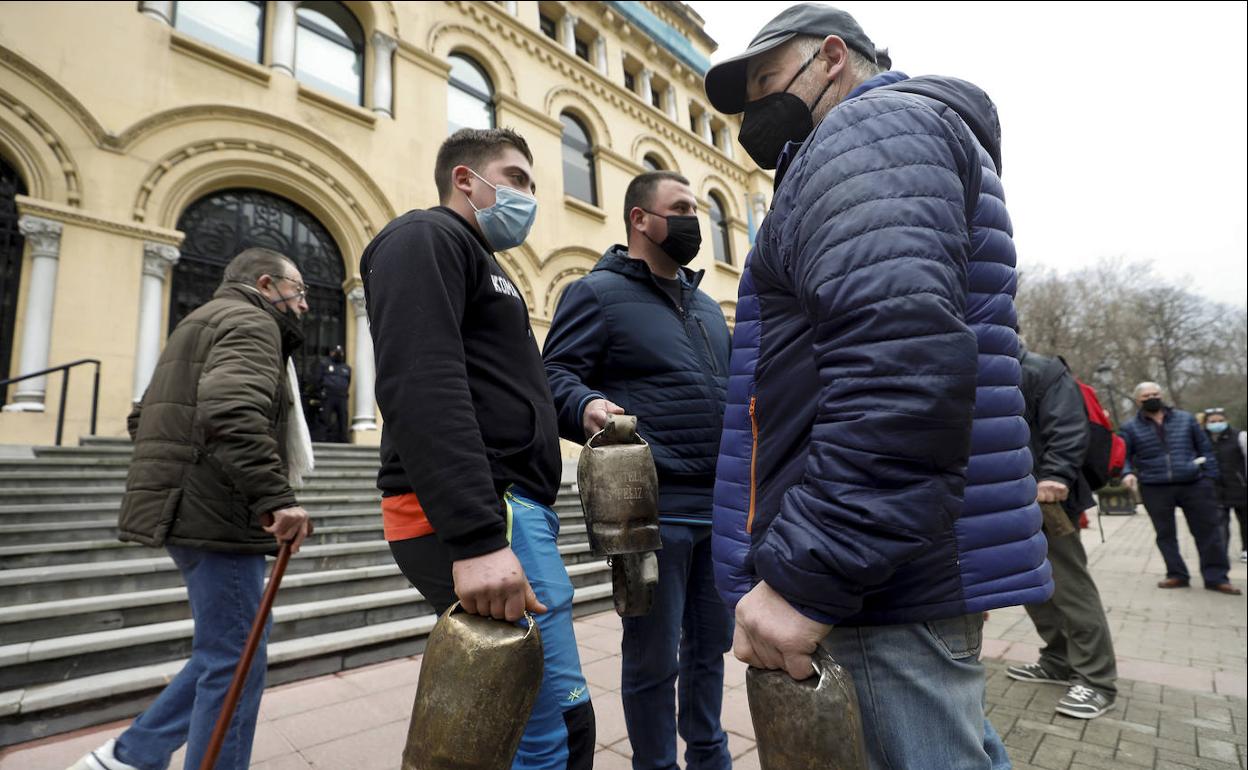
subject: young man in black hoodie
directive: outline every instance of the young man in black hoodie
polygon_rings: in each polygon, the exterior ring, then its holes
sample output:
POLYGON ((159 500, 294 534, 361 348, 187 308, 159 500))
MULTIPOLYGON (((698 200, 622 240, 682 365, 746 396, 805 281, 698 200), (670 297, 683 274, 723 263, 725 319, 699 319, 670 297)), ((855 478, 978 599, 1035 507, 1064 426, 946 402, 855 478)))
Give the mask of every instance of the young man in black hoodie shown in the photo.
POLYGON ((594 717, 573 634, 571 611, 573 590, 557 548, 558 517, 551 509, 559 487, 562 467, 554 407, 524 300, 493 254, 523 244, 536 215, 531 153, 523 137, 508 129, 462 129, 448 138, 439 151, 434 175, 442 206, 409 212, 389 224, 364 251, 361 267, 377 364, 376 397, 384 417, 379 478, 385 534, 399 567, 440 614, 457 600, 467 612, 515 622, 527 611, 537 614, 546 663, 541 688, 517 755, 518 767, 560 769, 591 768, 594 745, 594 717))
POLYGON ((703 770, 727 770, 732 764, 720 718, 723 683, 723 655, 732 644, 732 617, 715 589, 711 556, 711 506, 727 378, 730 338, 719 304, 697 288, 703 274, 685 267, 699 251, 701 239, 696 200, 686 178, 662 170, 637 176, 626 190, 624 214, 629 244, 611 247, 590 274, 569 286, 558 305, 543 354, 563 437, 579 443, 603 428, 608 414, 626 412, 639 417, 638 430, 651 446, 659 479, 662 550, 658 551, 659 581, 649 615, 623 618, 622 698, 635 768, 677 767, 677 726, 687 745, 686 765, 703 770), (680 714, 677 722, 675 689, 679 674, 680 714))

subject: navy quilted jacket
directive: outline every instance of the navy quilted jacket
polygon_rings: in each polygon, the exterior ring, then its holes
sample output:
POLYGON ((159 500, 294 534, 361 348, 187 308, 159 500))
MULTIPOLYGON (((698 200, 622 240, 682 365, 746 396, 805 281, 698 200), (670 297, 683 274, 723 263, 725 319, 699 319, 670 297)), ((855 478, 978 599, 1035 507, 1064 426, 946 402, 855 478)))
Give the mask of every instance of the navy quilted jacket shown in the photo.
POLYGON ((1126 444, 1127 453, 1124 474, 1131 473, 1136 475, 1141 484, 1174 484, 1191 483, 1202 478, 1219 479, 1219 470, 1215 454, 1207 434, 1191 413, 1178 409, 1166 408, 1161 435, 1151 419, 1141 412, 1133 419, 1122 425, 1120 432, 1126 444), (1203 457, 1204 465, 1197 465, 1196 460, 1203 457))
POLYGON ((1052 591, 1025 423, 1014 309, 1015 253, 999 175, 999 128, 994 107, 984 92, 961 80, 907 77, 891 71, 869 81, 827 115, 802 147, 790 145, 782 157, 773 207, 760 229, 741 284, 715 498, 713 547, 718 587, 731 604, 762 579, 810 618, 843 626, 917 622, 1044 600, 1052 591))
POLYGON ((569 285, 559 302, 542 355, 557 411, 561 437, 584 444, 582 421, 584 405, 594 398, 607 398, 639 418, 638 432, 650 443, 660 483, 660 512, 663 522, 707 525, 710 521, 715 469, 722 426, 730 340, 724 316, 717 303, 697 287, 704 273, 681 269, 682 301, 678 306, 657 283, 645 262, 630 258, 622 245, 610 248, 589 275, 569 285))

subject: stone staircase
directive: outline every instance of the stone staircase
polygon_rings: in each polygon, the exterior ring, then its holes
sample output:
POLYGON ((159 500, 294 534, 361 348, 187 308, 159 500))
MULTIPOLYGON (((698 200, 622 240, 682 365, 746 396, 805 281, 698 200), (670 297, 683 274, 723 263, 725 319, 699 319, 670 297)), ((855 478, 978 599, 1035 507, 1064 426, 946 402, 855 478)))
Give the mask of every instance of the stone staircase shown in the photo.
MULTIPOLYGON (((0 457, 0 747, 137 714, 180 669, 190 652, 193 628, 179 571, 162 551, 116 541, 117 517, 131 450, 128 441, 87 438, 80 447, 9 451, 0 457)), ((317 468, 298 498, 316 521, 316 531, 290 563, 276 600, 269 649, 269 686, 421 652, 436 618, 429 604, 401 575, 383 539, 375 480, 377 449, 342 445, 316 445, 317 468)), ((577 493, 567 468, 555 508, 562 521, 559 546, 574 586, 577 615, 612 608, 610 569, 590 554, 577 493)))

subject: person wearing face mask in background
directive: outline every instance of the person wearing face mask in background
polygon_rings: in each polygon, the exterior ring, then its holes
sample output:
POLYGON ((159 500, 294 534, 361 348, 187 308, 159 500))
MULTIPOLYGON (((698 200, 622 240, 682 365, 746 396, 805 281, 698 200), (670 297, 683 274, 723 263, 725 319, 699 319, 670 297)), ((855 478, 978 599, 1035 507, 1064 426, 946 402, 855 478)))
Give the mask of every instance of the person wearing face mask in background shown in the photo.
POLYGON ((531 152, 524 138, 510 129, 460 129, 442 144, 433 173, 442 206, 408 212, 388 224, 365 249, 360 264, 377 367, 375 393, 384 418, 379 476, 384 535, 402 572, 440 614, 458 600, 465 612, 514 622, 530 611, 540 627, 545 662, 542 684, 512 767, 528 770, 578 770, 591 767, 595 742, 594 711, 581 669, 572 623, 573 588, 557 548, 558 516, 552 509, 563 473, 556 415, 524 299, 494 254, 523 244, 537 214, 531 152))
POLYGON ((1166 578, 1157 584, 1162 590, 1190 587, 1190 575, 1181 554, 1177 539, 1175 508, 1180 506, 1197 547, 1204 588, 1224 594, 1238 596, 1243 592, 1230 583, 1227 547, 1218 515, 1214 485, 1220 474, 1220 468, 1207 434, 1192 414, 1164 404, 1162 387, 1155 382, 1142 382, 1135 387, 1133 396, 1139 408, 1137 415, 1123 424, 1120 431, 1126 445, 1123 485, 1139 492, 1156 532, 1156 543, 1166 565, 1166 578))
POLYGON ((739 142, 760 166, 776 169, 776 194, 742 274, 713 519, 717 585, 736 611, 735 655, 755 667, 784 670, 796 680, 814 675, 811 656, 821 644, 854 678, 872 768, 988 768, 1005 754, 998 737, 984 729, 985 671, 979 659, 985 610, 1047 600, 1053 591, 1028 443, 1013 297, 1016 257, 1001 179, 1001 134, 995 106, 982 90, 964 81, 886 71, 890 63, 849 13, 822 4, 801 3, 783 11, 763 27, 743 53, 713 65, 704 79, 709 102, 722 114, 744 113, 739 142))
POLYGON ((1221 522, 1225 539, 1230 545, 1230 514, 1233 508, 1238 523, 1241 549, 1240 562, 1248 562, 1248 534, 1245 530, 1245 515, 1248 508, 1248 488, 1245 483, 1247 472, 1245 459, 1248 454, 1248 434, 1233 429, 1227 420, 1224 408, 1211 408, 1204 411, 1204 428, 1209 435, 1219 468, 1219 476, 1216 483, 1221 522))
POLYGON ((702 244, 695 197, 687 179, 673 172, 657 171, 634 177, 625 192, 624 213, 628 244, 610 247, 589 275, 568 285, 557 307, 543 355, 563 438, 579 444, 603 428, 609 414, 637 415, 639 432, 651 447, 660 485, 659 507, 662 548, 658 553, 659 579, 652 608, 645 616, 623 618, 621 693, 635 770, 664 770, 677 767, 677 731, 686 742, 685 766, 694 770, 727 770, 731 765, 726 734, 720 725, 724 654, 732 643, 732 617, 714 588, 710 547, 711 500, 724 403, 730 341, 725 318, 717 303, 697 287, 704 273, 687 268, 702 244))
MULTIPOLYGON (((311 468, 312 446, 304 423, 291 356, 305 341, 299 318, 308 311, 306 287, 293 260, 269 249, 249 248, 232 258, 212 299, 182 320, 169 336, 144 396, 129 416, 128 429, 135 446, 119 518, 119 539, 165 549, 183 576, 194 622, 192 653, 185 666, 125 732, 79 760, 70 770, 144 770, 167 767, 172 754, 186 744, 185 767, 199 767, 263 596, 266 554, 276 554, 279 543, 290 541, 296 554, 313 525, 292 491, 311 468)), ((215 768, 241 770, 248 767, 266 670, 267 627, 257 650, 215 768)))

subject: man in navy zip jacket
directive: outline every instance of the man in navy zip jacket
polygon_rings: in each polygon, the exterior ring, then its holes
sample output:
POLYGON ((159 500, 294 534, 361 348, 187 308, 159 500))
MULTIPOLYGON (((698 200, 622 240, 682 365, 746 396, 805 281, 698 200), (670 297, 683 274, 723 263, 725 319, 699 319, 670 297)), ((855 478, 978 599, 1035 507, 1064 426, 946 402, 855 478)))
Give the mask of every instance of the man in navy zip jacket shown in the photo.
POLYGON ((1156 543, 1163 556, 1167 571, 1166 578, 1157 585, 1163 589, 1190 587, 1190 576, 1180 552, 1176 536, 1175 507, 1180 506, 1198 549, 1201 572, 1206 589, 1238 597, 1242 592, 1229 582, 1229 560, 1215 499, 1214 482, 1219 476, 1219 468, 1208 436, 1191 413, 1164 405, 1161 388, 1157 383, 1145 382, 1135 386, 1134 397, 1140 409, 1135 418, 1123 424, 1121 430, 1127 452, 1123 481, 1129 488, 1138 489, 1156 532, 1156 543))
POLYGON ((985 736, 983 668, 979 661, 984 610, 1046 600, 1052 591, 1025 423, 1014 306, 1015 254, 1002 188, 999 121, 988 95, 965 81, 881 71, 886 60, 850 15, 828 6, 808 3, 788 8, 764 27, 744 54, 717 64, 706 74, 707 97, 723 113, 745 112, 739 141, 760 166, 776 169, 776 193, 742 277, 715 496, 713 549, 718 587, 736 610, 735 653, 753 666, 785 670, 797 680, 812 675, 811 655, 821 643, 854 677, 872 768, 989 768, 1002 749, 994 735, 985 736))
POLYGON ((685 267, 698 252, 701 240, 695 198, 685 177, 661 170, 637 176, 626 190, 624 212, 629 244, 610 248, 591 273, 568 287, 557 308, 543 354, 563 438, 580 443, 603 427, 609 413, 629 413, 639 417, 639 431, 650 445, 659 477, 662 548, 658 553, 659 581, 649 615, 623 618, 622 701, 636 770, 677 769, 676 726, 687 745, 686 766, 692 770, 727 770, 732 766, 725 733, 720 724, 724 656, 732 641, 732 617, 715 590, 710 547, 710 519, 715 468, 721 430, 730 342, 724 315, 714 300, 697 288, 703 274, 685 267), (675 688, 679 675, 680 715, 677 722, 675 688))

